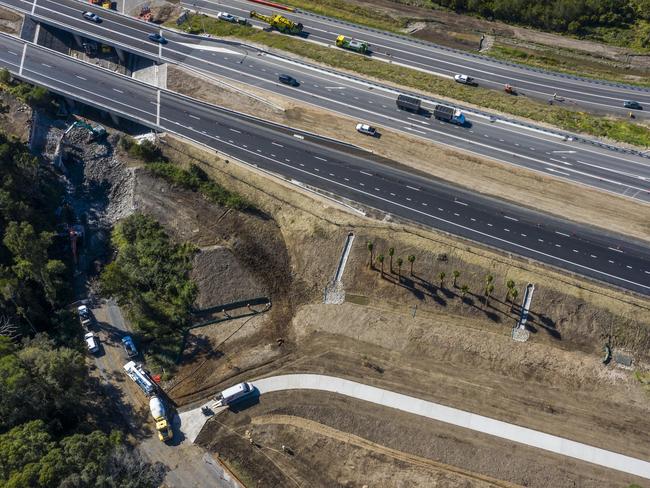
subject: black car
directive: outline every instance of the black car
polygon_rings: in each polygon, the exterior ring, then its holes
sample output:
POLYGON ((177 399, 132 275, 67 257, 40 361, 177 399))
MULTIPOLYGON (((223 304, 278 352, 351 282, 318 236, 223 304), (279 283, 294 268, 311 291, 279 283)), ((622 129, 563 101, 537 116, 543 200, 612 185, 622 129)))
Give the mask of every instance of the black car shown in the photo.
POLYGON ((281 83, 296 87, 300 84, 296 79, 289 75, 285 74, 281 74, 278 78, 281 83))
POLYGON ((154 42, 159 42, 157 43, 165 44, 167 41, 163 36, 158 33, 152 33, 148 35, 148 39, 154 42))
POLYGON ((627 100, 625 101, 624 102, 624 107, 626 108, 638 110, 643 110, 643 108, 641 104, 635 101, 627 100))

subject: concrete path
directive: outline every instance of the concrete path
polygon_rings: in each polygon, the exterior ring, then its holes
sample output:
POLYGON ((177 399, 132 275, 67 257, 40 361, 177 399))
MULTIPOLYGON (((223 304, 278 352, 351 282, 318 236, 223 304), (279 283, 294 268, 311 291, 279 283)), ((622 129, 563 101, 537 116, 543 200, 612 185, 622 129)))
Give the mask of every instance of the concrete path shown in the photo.
MULTIPOLYGON (((370 402, 494 436, 608 468, 645 478, 650 480, 650 462, 645 461, 545 433, 405 395, 340 378, 313 374, 293 374, 263 378, 252 382, 261 395, 271 392, 300 389, 327 391, 370 402)), ((201 413, 200 407, 181 414, 181 429, 192 443, 208 418, 201 413)))

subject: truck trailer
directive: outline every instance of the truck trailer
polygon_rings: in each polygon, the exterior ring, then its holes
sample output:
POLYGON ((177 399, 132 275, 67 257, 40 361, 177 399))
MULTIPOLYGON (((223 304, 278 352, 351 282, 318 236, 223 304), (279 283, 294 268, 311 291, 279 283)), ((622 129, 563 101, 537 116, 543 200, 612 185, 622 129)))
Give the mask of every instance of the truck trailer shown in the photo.
POLYGON ((243 382, 226 389, 215 397, 218 406, 225 406, 231 404, 240 399, 250 394, 255 390, 252 384, 247 382, 243 382))
POLYGON ((463 125, 467 122, 463 113, 460 109, 456 109, 445 105, 437 104, 434 109, 434 117, 437 119, 452 123, 459 125, 463 125))
POLYGON ((171 427, 169 418, 163 402, 158 396, 152 396, 149 402, 150 410, 153 418, 154 418, 157 432, 160 440, 164 442, 171 440, 173 437, 173 431, 171 427))
POLYGON ((397 106, 399 109, 417 113, 420 111, 421 105, 421 100, 414 97, 409 96, 405 95, 399 95, 396 101, 397 106))
POLYGON ((147 397, 153 396, 157 389, 155 384, 141 366, 137 365, 133 360, 124 365, 124 369, 129 377, 136 383, 147 397))

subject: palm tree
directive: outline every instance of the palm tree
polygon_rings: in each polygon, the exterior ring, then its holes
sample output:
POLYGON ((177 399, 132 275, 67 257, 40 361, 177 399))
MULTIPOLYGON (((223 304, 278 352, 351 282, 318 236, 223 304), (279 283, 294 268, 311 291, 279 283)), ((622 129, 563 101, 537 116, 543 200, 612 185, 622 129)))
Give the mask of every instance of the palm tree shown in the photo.
POLYGON ((377 261, 380 263, 381 267, 381 276, 383 279, 384 271, 384 259, 385 259, 383 254, 381 254, 377 256, 377 261))
POLYGON ((508 301, 515 286, 515 282, 511 279, 509 279, 508 281, 507 279, 506 285, 508 290, 507 291, 505 300, 508 301))
POLYGON ((442 289, 444 286, 444 281, 446 274, 444 271, 442 271, 438 274, 438 278, 440 282, 440 288, 442 289))
POLYGON ((413 255, 409 255, 407 258, 407 259, 410 264, 410 275, 413 276, 413 266, 416 259, 417 258, 413 255))
POLYGON ((515 302, 517 298, 518 294, 518 290, 515 288, 513 288, 511 292, 512 301, 511 303, 511 307, 510 311, 512 312, 514 308, 515 302))
POLYGON ((494 285, 490 283, 491 284, 487 284, 485 288, 485 301, 486 307, 489 306, 489 300, 490 296, 494 289, 494 285))
POLYGON ((398 281, 401 282, 401 267, 403 263, 403 259, 400 257, 397 258, 398 274, 398 281))
POLYGON ((461 297, 464 299, 466 295, 469 291, 469 287, 467 284, 463 284, 460 289, 461 291, 461 297))
POLYGON ((373 266, 373 252, 374 246, 372 242, 368 240, 367 244, 367 248, 370 254, 370 256, 369 267, 372 268, 373 266))
POLYGON ((389 270, 391 274, 393 271, 393 258, 395 251, 394 247, 390 247, 388 250, 388 252, 390 260, 389 270))
POLYGON ((460 273, 458 270, 454 270, 452 273, 453 277, 453 287, 456 288, 457 286, 457 280, 460 275, 460 273))

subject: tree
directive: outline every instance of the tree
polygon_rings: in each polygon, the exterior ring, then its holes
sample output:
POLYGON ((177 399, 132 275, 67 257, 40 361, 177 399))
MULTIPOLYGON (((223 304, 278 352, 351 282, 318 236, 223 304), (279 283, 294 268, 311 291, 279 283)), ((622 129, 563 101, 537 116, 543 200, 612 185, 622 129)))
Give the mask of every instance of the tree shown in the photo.
POLYGON ((512 301, 511 304, 511 312, 512 312, 514 308, 515 302, 518 296, 518 290, 515 288, 513 288, 511 292, 512 301))
POLYGON ((401 282, 401 268, 403 263, 403 259, 400 257, 397 258, 398 274, 398 281, 401 282))
POLYGON ((508 301, 515 286, 515 284, 514 280, 510 279, 508 279, 506 283, 507 288, 506 299, 505 297, 506 302, 508 301))
POLYGON ((454 270, 452 273, 453 277, 453 287, 456 288, 457 286, 457 280, 460 275, 460 273, 458 270, 454 270))
POLYGON ((485 301, 486 307, 489 306, 489 299, 494 289, 494 285, 490 283, 491 284, 487 284, 485 288, 485 301))
POLYGON ((370 254, 369 267, 372 268, 373 266, 373 252, 374 246, 372 242, 368 240, 367 244, 367 248, 370 254))
POLYGON ((3 69, 0 69, 0 83, 8 84, 11 80, 11 74, 9 70, 5 68, 1 68, 3 69))
POLYGON ((461 291, 461 297, 464 298, 469 291, 469 287, 467 284, 463 284, 460 289, 461 291))
POLYGON ((381 276, 383 279, 384 273, 384 259, 385 259, 383 254, 379 254, 377 257, 377 261, 380 263, 381 269, 381 276))
POLYGON ((392 273, 393 273, 393 258, 395 251, 394 247, 389 247, 388 251, 389 259, 390 257, 389 272, 392 273))
POLYGON ((407 259, 410 264, 410 275, 413 276, 413 266, 416 259, 417 258, 413 255, 409 255, 407 258, 407 259))
POLYGON ((446 276, 446 272, 442 271, 438 273, 438 278, 440 282, 440 287, 441 289, 444 288, 444 280, 446 276))
POLYGON ((488 273, 486 276, 485 283, 486 281, 486 285, 492 283, 494 279, 494 276, 488 273))

